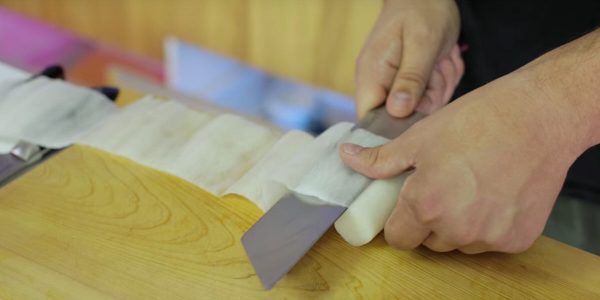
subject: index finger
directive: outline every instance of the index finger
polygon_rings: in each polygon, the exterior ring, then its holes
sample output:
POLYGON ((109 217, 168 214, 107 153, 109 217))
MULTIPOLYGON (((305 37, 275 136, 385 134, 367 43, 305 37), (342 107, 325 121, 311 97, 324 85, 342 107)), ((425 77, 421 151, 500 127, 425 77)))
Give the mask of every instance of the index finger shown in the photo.
POLYGON ((370 110, 384 103, 398 68, 400 60, 402 47, 399 33, 394 35, 396 30, 386 23, 386 20, 379 20, 370 35, 357 60, 356 65, 355 84, 356 82, 356 101, 358 118, 361 118, 370 110))
POLYGON ((385 238, 389 245, 398 249, 412 249, 417 247, 425 241, 431 232, 427 225, 422 223, 415 212, 414 207, 410 202, 416 200, 411 198, 415 196, 408 192, 404 189, 411 189, 413 179, 416 173, 407 178, 401 191, 396 206, 385 225, 384 232, 385 238))

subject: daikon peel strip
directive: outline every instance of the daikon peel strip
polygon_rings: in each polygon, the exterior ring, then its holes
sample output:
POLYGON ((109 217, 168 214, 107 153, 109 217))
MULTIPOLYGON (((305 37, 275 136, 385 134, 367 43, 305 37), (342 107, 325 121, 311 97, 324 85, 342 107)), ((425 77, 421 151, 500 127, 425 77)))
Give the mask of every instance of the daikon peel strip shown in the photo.
POLYGON ((226 114, 217 117, 196 133, 178 152, 174 157, 174 161, 168 165, 167 171, 183 178, 202 187, 216 195, 220 195, 247 172, 268 151, 279 135, 270 129, 235 115, 226 114))
POLYGON ((253 202, 265 212, 269 209, 281 198, 287 193, 287 188, 276 181, 290 172, 297 172, 297 170, 289 167, 282 167, 293 157, 305 152, 307 147, 314 139, 310 134, 300 131, 294 130, 287 133, 273 145, 273 146, 256 165, 241 178, 226 190, 223 194, 235 194, 240 195, 253 202))
POLYGON ((60 80, 53 80, 42 77, 38 77, 29 81, 14 85, 0 96, 0 137, 7 139, 22 140, 49 148, 61 148, 70 145, 103 120, 117 111, 116 106, 103 95, 92 90, 76 86, 60 80))
POLYGON ((163 102, 151 96, 147 96, 127 106, 108 118, 98 126, 78 140, 78 143, 90 145, 109 152, 114 153, 122 144, 127 142, 142 127, 146 125, 146 117, 147 113, 155 109, 163 102))
POLYGON ((352 202, 366 187, 372 180, 354 171, 344 164, 339 155, 339 146, 343 143, 352 143, 360 145, 364 147, 372 147, 381 145, 387 142, 388 140, 362 129, 354 129, 351 127, 346 129, 343 133, 335 136, 331 135, 336 139, 327 141, 327 147, 316 160, 312 163, 298 182, 289 185, 290 190, 302 195, 311 196, 323 202, 323 204, 330 204, 348 207, 352 202))
POLYGON ((276 181, 291 190, 297 186, 301 180, 310 170, 318 160, 327 155, 331 150, 335 148, 336 143, 341 139, 352 129, 354 125, 348 122, 341 122, 331 127, 318 136, 301 151, 291 158, 284 164, 280 168, 286 172, 281 172, 277 178, 276 181))
POLYGON ((129 158, 140 162, 145 165, 159 169, 165 169, 175 157, 173 157, 174 151, 180 148, 199 130, 209 122, 210 116, 188 108, 174 101, 169 101, 160 104, 156 108, 146 112, 142 119, 143 126, 139 127, 136 132, 115 149, 115 152, 129 158))

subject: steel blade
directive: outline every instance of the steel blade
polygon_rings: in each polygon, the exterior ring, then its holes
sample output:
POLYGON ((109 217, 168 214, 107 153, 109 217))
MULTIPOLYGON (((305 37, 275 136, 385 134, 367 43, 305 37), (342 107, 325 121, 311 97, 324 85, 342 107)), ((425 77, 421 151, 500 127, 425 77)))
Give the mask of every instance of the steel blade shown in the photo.
POLYGON ((338 218, 345 211, 345 207, 329 205, 319 205, 311 204, 292 193, 281 199, 256 223, 242 236, 242 243, 253 266, 264 287, 270 289, 300 260, 338 218))

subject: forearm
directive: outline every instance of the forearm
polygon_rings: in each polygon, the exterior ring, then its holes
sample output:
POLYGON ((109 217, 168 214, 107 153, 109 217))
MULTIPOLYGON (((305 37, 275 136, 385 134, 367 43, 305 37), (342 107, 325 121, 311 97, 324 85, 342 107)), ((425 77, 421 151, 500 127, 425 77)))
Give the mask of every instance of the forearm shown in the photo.
POLYGON ((593 145, 600 144, 600 29, 597 30, 546 54, 524 67, 525 71, 531 70, 534 77, 534 88, 540 90, 545 97, 548 105, 554 105, 557 112, 563 115, 558 125, 563 133, 573 138, 572 143, 580 147, 577 151, 582 152, 593 145))
POLYGON ((600 144, 600 29, 597 29, 596 31, 590 34, 588 38, 589 47, 583 49, 583 51, 586 59, 581 61, 583 72, 581 78, 582 84, 581 97, 587 106, 589 113, 587 117, 590 133, 590 146, 600 144))

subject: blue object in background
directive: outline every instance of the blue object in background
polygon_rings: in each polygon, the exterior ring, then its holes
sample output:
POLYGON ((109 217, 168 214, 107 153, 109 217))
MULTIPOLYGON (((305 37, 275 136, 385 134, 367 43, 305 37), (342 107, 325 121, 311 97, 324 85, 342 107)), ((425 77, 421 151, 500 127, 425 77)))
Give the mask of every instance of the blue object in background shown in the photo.
POLYGON ((166 81, 170 88, 192 95, 239 113, 259 117, 285 129, 300 129, 314 133, 319 133, 337 122, 354 120, 355 112, 352 98, 329 90, 317 88, 306 84, 281 78, 249 66, 232 59, 216 54, 193 45, 182 42, 171 37, 165 42, 166 64, 166 81))

